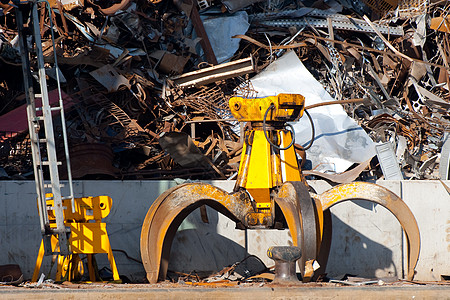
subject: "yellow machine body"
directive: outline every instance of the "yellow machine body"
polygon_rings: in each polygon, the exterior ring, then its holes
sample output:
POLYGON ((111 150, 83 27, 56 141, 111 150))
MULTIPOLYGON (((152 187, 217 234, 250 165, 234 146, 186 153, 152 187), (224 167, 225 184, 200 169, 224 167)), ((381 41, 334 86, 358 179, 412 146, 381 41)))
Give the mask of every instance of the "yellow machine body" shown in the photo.
POLYGON ((302 177, 293 145, 294 139, 293 128, 285 122, 295 121, 303 115, 305 101, 303 96, 294 94, 281 94, 277 96, 249 99, 234 97, 230 99, 229 106, 233 116, 241 122, 249 122, 246 127, 242 154, 234 191, 229 193, 209 184, 201 183, 188 183, 171 188, 162 194, 154 201, 145 217, 141 233, 141 252, 143 264, 150 284, 166 278, 171 245, 177 229, 186 216, 199 207, 207 205, 232 219, 240 229, 269 228, 279 229, 286 228, 290 230, 293 245, 301 248, 301 257, 297 262, 304 281, 312 280, 314 274, 324 273, 331 243, 331 220, 330 207, 345 201, 358 199, 365 200, 382 205, 393 213, 404 229, 408 248, 408 279, 412 280, 420 249, 420 237, 418 227, 413 215, 406 205, 397 195, 378 185, 362 182, 341 185, 319 195, 309 190, 302 177))
MULTIPOLYGON (((68 209, 64 209, 64 214, 65 226, 70 229, 69 243, 69 247, 72 254, 65 257, 58 254, 58 263, 56 277, 57 282, 63 278, 68 281, 76 279, 83 271, 82 264, 78 254, 87 254, 89 274, 91 281, 96 281, 96 274, 94 266, 94 254, 98 254, 102 253, 107 254, 113 274, 113 279, 118 282, 120 279, 115 261, 110 244, 108 234, 106 228, 106 223, 102 223, 102 219, 108 216, 110 212, 112 204, 112 199, 107 196, 99 196, 95 197, 74 198, 75 208, 74 212, 70 209, 71 205, 70 199, 63 200, 63 205, 68 209)), ((44 245, 42 240, 40 247, 32 280, 37 282, 44 255, 44 245)), ((58 240, 56 236, 52 236, 51 241, 53 253, 58 253, 58 240)), ((52 226, 56 227, 55 221, 55 217, 52 210, 48 210, 48 216, 52 226)), ((53 206, 53 200, 47 200, 47 206, 53 206)))
POLYGON ((252 121, 252 129, 245 132, 244 141, 237 182, 238 186, 248 191, 255 201, 258 208, 270 208, 271 204, 270 192, 272 188, 281 186, 283 182, 292 181, 301 181, 297 158, 293 147, 283 150, 276 151, 267 139, 271 139, 279 148, 286 148, 292 141, 293 137, 291 131, 279 126, 268 131, 261 122, 274 124, 278 122, 293 121, 301 117, 304 110, 304 96, 296 94, 279 94, 281 95, 249 100, 241 97, 232 97, 229 102, 231 113, 239 122, 252 121))
MULTIPOLYGON (((270 190, 275 187, 281 186, 283 182, 292 181, 301 181, 300 173, 296 155, 293 146, 286 150, 276 152, 272 150, 261 128, 245 132, 245 140, 249 142, 244 143, 240 164, 237 182, 238 186, 247 190, 256 202, 258 207, 264 207, 269 208, 271 203, 270 190)), ((287 130, 277 130, 274 134, 279 135, 280 147, 285 147, 291 143, 292 139, 292 133, 287 130)))
POLYGON ((299 118, 303 115, 305 99, 302 95, 296 94, 278 94, 280 95, 261 98, 248 99, 240 97, 234 97, 230 98, 229 103, 230 111, 237 120, 241 122, 262 122, 264 119, 264 115, 271 105, 275 107, 270 110, 266 117, 266 122, 279 121, 285 122, 288 121, 293 121, 299 118))

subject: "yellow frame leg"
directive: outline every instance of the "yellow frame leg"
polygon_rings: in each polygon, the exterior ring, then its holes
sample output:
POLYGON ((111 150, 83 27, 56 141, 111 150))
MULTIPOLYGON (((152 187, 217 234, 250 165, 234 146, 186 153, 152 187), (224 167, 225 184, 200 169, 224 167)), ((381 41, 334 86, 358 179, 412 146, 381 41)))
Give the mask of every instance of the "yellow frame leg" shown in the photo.
MULTIPOLYGON (((43 240, 41 240, 41 243, 39 249, 33 274, 31 282, 37 282, 38 280, 40 270, 42 265, 44 254, 44 247, 43 240)), ((51 240, 51 244, 52 250, 54 253, 58 242, 57 238, 54 236, 52 236, 51 240)))
POLYGON ((93 263, 93 254, 87 254, 87 260, 89 276, 90 281, 94 282, 96 281, 96 277, 95 270, 93 263))
POLYGON ((37 257, 35 266, 31 282, 37 282, 39 274, 40 268, 41 268, 44 255, 44 248, 43 241, 41 241, 38 253, 38 257, 37 257))
MULTIPOLYGON (((61 278, 64 278, 68 271, 69 263, 70 259, 70 255, 66 256, 58 255, 57 260, 57 271, 55 280, 57 281, 61 281, 61 278)), ((71 280, 69 279, 68 279, 69 281, 71 280)), ((70 278, 70 273, 69 276, 70 278)))
POLYGON ((106 235, 108 246, 107 244, 108 250, 108 254, 107 252, 109 262, 110 262, 111 269, 113 273, 113 278, 115 281, 119 281, 120 279, 116 264, 109 241, 109 237, 106 235))

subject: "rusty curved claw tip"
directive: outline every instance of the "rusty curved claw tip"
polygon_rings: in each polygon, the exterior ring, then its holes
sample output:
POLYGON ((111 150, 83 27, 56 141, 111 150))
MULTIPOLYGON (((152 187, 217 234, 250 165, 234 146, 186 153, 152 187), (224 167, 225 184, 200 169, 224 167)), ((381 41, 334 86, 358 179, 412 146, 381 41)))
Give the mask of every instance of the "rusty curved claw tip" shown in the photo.
POLYGON ((188 183, 171 188, 159 196, 151 206, 144 220, 141 235, 141 257, 150 283, 155 283, 160 279, 164 280, 166 276, 171 245, 177 229, 186 216, 190 214, 195 209, 205 204, 213 208, 236 221, 243 221, 245 216, 252 208, 250 201, 241 198, 242 193, 234 193, 230 194, 223 190, 212 185, 201 183, 188 183))
POLYGON ((389 190, 385 188, 375 184, 363 182, 354 182, 352 183, 339 185, 319 195, 312 196, 320 200, 324 211, 339 203, 350 200, 366 200, 381 205, 390 211, 397 219, 401 225, 405 233, 407 239, 408 255, 408 268, 407 279, 412 280, 414 276, 414 269, 418 260, 420 249, 420 232, 415 218, 407 205, 403 202, 401 198, 389 190))
POLYGON ((275 200, 282 211, 289 228, 293 241, 294 246, 300 246, 302 255, 298 262, 299 267, 301 271, 304 282, 309 281, 313 274, 313 269, 309 267, 310 262, 316 260, 320 241, 320 234, 322 225, 321 220, 318 216, 322 211, 318 212, 319 206, 315 205, 304 183, 300 182, 286 182, 281 187, 275 200))

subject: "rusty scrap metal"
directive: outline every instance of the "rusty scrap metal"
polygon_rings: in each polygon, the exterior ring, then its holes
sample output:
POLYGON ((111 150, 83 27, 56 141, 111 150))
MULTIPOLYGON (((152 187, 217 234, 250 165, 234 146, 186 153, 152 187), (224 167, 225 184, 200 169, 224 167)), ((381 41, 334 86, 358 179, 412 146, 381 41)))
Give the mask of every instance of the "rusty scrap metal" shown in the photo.
MULTIPOLYGON (((184 132, 190 135, 203 154, 227 177, 233 177, 239 162, 240 129, 232 120, 227 105, 228 98, 236 94, 249 98, 259 96, 247 83, 249 78, 289 50, 295 52, 315 77, 348 113, 367 131, 375 142, 391 142, 403 173, 407 179, 440 179, 439 167, 445 132, 450 131, 450 45, 448 37, 448 7, 445 3, 421 1, 368 1, 359 2, 339 1, 341 6, 330 9, 324 2, 311 7, 304 1, 290 5, 281 2, 259 3, 241 1, 247 8, 235 8, 247 12, 250 29, 240 37, 240 47, 229 62, 217 65, 211 46, 207 44, 200 16, 207 16, 211 7, 228 3, 203 3, 179 2, 177 6, 171 2, 153 1, 146 4, 126 0, 97 2, 76 0, 61 4, 51 0, 51 16, 47 8, 41 7, 41 29, 45 61, 52 64, 54 56, 49 27, 55 27, 56 51, 61 73, 67 80, 63 90, 73 99, 73 107, 66 111, 71 145, 97 142, 107 144, 113 149, 113 163, 123 178, 157 178, 177 176, 199 178, 200 169, 180 166, 160 148, 159 139, 166 132, 184 132), (272 27, 282 20, 297 25, 303 21, 301 28, 272 27), (186 34, 193 25, 201 39, 186 34), (421 16, 425 16, 432 21, 426 24, 421 16), (361 102, 351 99, 366 99, 361 102)), ((5 115, 20 106, 23 95, 20 79, 20 56, 14 46, 17 30, 12 22, 14 11, 11 6, 1 4, 0 45, 0 114, 5 115)), ((17 151, 26 144, 26 134, 3 135, 1 165, 9 176, 28 174, 30 157, 24 150, 21 158, 17 151)), ((358 174, 342 178, 379 178, 383 174, 375 157, 368 167, 358 174)), ((200 178, 221 177, 219 173, 211 169, 200 178)), ((324 177, 313 170, 306 170, 309 178, 324 177)), ((48 70, 49 85, 55 85, 52 70, 48 70)), ((307 152, 302 152, 302 165, 307 168, 307 152)), ((326 174, 339 182, 340 174, 326 174)))

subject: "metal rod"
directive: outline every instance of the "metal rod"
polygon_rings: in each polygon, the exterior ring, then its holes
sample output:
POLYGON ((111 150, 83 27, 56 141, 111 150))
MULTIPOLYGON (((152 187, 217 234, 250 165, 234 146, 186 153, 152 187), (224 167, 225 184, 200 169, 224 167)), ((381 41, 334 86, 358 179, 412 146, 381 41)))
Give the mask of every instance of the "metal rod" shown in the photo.
MULTIPOLYGON (((50 16, 53 12, 48 1, 44 1, 48 7, 49 16, 53 51, 54 55, 54 66, 56 73, 56 77, 58 94, 59 100, 60 114, 62 129, 64 143, 64 147, 66 160, 66 164, 68 180, 69 190, 71 202, 72 213, 75 213, 75 207, 72 176, 69 151, 66 125, 64 109, 64 105, 62 97, 60 81, 59 74, 59 69, 57 61, 57 54, 55 42, 54 33, 51 16, 50 16)), ((63 6, 58 2, 61 8, 63 6)), ((61 14, 63 18, 63 11, 61 14)))

